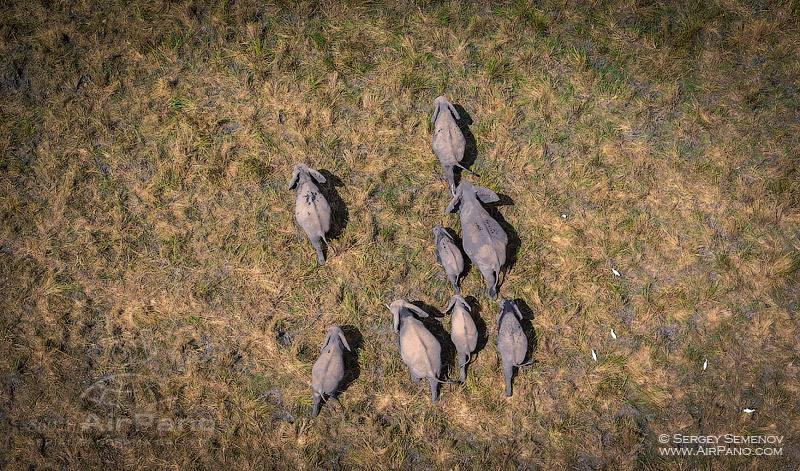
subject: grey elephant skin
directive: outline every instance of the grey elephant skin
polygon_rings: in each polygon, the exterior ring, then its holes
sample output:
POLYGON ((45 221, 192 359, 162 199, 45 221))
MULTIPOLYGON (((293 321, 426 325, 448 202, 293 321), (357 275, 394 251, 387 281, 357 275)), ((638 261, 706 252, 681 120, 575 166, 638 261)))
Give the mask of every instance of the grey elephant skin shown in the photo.
POLYGON ((451 313, 451 339, 456 348, 460 370, 460 380, 463 384, 466 380, 466 367, 469 362, 472 352, 474 352, 477 346, 478 336, 478 331, 474 321, 471 315, 471 307, 461 295, 455 295, 451 299, 445 311, 451 313))
POLYGON ((344 349, 351 350, 344 334, 340 327, 334 325, 329 328, 319 357, 312 368, 312 416, 316 417, 319 413, 322 400, 335 394, 344 376, 344 349))
POLYGON ((459 167, 466 170, 460 163, 464 156, 466 140, 456 120, 460 119, 460 115, 451 102, 444 96, 439 96, 433 101, 434 110, 431 118, 433 125, 432 149, 443 167, 444 174, 451 192, 455 192, 454 167, 459 167))
POLYGON ((289 184, 289 189, 297 189, 295 209, 295 217, 297 222, 305 232, 316 252, 318 263, 323 264, 325 260, 322 243, 328 244, 325 234, 331 229, 331 207, 315 183, 326 183, 325 177, 315 170, 302 163, 295 165, 289 184))
POLYGON ((497 342, 498 350, 501 356, 503 367, 506 388, 505 393, 506 396, 512 396, 512 386, 514 367, 524 366, 523 363, 527 354, 528 341, 519 321, 523 318, 517 304, 510 300, 505 300, 501 305, 498 320, 498 333, 497 342))
POLYGON ((456 294, 460 294, 459 278, 464 270, 464 260, 461 250, 455 243, 454 239, 447 230, 438 224, 434 229, 435 239, 435 250, 438 263, 444 268, 450 282, 456 294))
POLYGON ((499 201, 498 195, 489 189, 473 185, 467 181, 463 181, 459 185, 451 202, 445 212, 450 213, 458 211, 460 215, 464 250, 472 262, 481 273, 486 283, 488 296, 492 299, 496 299, 500 272, 506 260, 508 237, 506 233, 500 225, 486 210, 481 203, 491 203, 499 201))
POLYGON ((393 328, 399 335, 399 348, 402 359, 409 369, 412 379, 417 384, 422 377, 428 379, 430 387, 432 401, 436 402, 439 397, 439 385, 442 381, 438 378, 441 367, 441 345, 436 338, 417 317, 428 317, 428 314, 416 306, 403 300, 396 300, 387 306, 393 315, 393 328))

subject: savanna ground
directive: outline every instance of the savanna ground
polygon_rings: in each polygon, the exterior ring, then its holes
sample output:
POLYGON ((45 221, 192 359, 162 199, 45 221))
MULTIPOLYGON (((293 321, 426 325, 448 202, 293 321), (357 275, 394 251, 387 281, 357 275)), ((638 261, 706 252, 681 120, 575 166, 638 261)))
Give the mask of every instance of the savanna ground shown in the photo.
MULTIPOLYGON (((800 463, 800 368, 798 344, 800 57, 797 2, 560 2, 380 4, 224 2, 55 1, 5 2, 0 13, 0 153, 0 281, 0 468, 427 468, 722 469, 748 465, 760 469, 795 469, 800 463), (457 217, 442 214, 450 198, 430 147, 432 99, 443 92, 470 114, 477 153, 469 179, 505 195, 506 204, 497 208, 519 243, 501 295, 521 300, 535 334, 534 365, 519 372, 513 397, 506 400, 495 343, 497 304, 488 301, 475 268, 462 282, 490 336, 472 365, 466 385, 443 385, 441 403, 431 406, 427 388, 413 386, 397 351, 386 303, 400 297, 421 301, 430 311, 443 309, 452 292, 434 257, 432 227, 439 222, 460 232, 457 217), (293 164, 303 161, 327 172, 332 183, 324 187, 340 218, 326 266, 317 266, 312 248, 293 220, 294 193, 285 189, 293 164), (358 355, 348 358, 352 381, 339 400, 310 421, 310 372, 328 324, 342 324, 358 355), (783 435, 782 457, 693 458, 660 456, 658 437, 663 434, 783 435)), ((429 323, 445 339, 449 316, 429 323)))

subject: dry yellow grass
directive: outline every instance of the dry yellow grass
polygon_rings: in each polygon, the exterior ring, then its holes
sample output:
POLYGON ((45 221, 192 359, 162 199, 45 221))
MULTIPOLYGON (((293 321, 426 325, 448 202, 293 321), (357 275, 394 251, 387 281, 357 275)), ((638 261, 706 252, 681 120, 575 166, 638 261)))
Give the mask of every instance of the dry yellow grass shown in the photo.
POLYGON ((377 468, 724 469, 748 465, 758 469, 793 469, 800 465, 800 418, 798 295, 800 204, 800 42, 798 2, 667 2, 440 4, 304 2, 294 7, 258 2, 40 1, 7 3, 0 12, 0 284, 0 468, 377 468), (477 356, 465 386, 444 385, 440 404, 431 406, 426 387, 412 385, 397 352, 386 302, 402 296, 442 309, 452 293, 443 272, 434 262, 432 226, 457 227, 457 218, 442 214, 450 198, 430 146, 429 103, 442 92, 468 111, 477 145, 476 181, 514 200, 498 209, 521 241, 501 294, 526 302, 537 334, 534 366, 518 374, 513 398, 504 399, 502 373, 494 345, 497 304, 486 301, 476 269, 462 282, 465 293, 477 297, 490 340, 477 356), (347 219, 325 266, 317 268, 311 246, 293 222, 293 194, 284 188, 294 163, 301 161, 335 176, 347 219), (358 378, 314 420, 310 420, 310 370, 329 324, 343 324, 358 352, 358 378), (784 435, 783 455, 776 457, 676 458, 659 455, 657 437, 661 434, 784 435), (125 422, 144 413, 163 422, 125 422))

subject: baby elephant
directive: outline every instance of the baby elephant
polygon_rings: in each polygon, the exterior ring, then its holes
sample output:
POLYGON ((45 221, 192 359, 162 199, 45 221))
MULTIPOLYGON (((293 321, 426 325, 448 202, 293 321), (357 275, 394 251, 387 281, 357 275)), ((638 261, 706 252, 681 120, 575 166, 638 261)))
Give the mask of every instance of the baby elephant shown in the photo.
POLYGON ((331 223, 331 208, 314 181, 325 184, 326 180, 322 174, 304 164, 295 165, 289 185, 289 190, 297 188, 295 215, 297 222, 306 233, 317 253, 317 259, 320 264, 324 263, 325 259, 322 247, 322 242, 328 243, 324 235, 329 231, 331 223))
POLYGON ((449 213, 459 211, 460 215, 464 250, 474 264, 479 270, 485 280, 489 297, 494 300, 497 296, 497 290, 499 274, 506 260, 506 249, 508 242, 508 236, 498 222, 494 220, 480 202, 489 203, 500 201, 498 195, 489 189, 473 186, 469 181, 463 181, 458 187, 454 197, 445 211, 449 213))
POLYGON ((470 314, 471 307, 461 295, 456 295, 451 298, 450 302, 445 311, 446 313, 452 311, 451 320, 451 339, 455 346, 458 353, 458 360, 460 367, 460 380, 463 384, 466 379, 466 366, 469 362, 471 354, 476 349, 478 337, 478 332, 475 324, 470 314))
POLYGON ((460 119, 460 115, 451 102, 444 96, 439 96, 433 101, 434 109, 431 120, 434 126, 432 142, 432 147, 435 154, 444 168, 445 177, 448 183, 451 193, 455 192, 454 166, 470 171, 464 167, 460 163, 464 155, 466 140, 456 121, 460 119))
POLYGON ((312 368, 312 400, 313 406, 312 415, 316 418, 320 409, 321 401, 335 394, 344 375, 344 367, 343 348, 351 351, 343 332, 340 327, 333 325, 329 329, 319 357, 312 368))
POLYGON ((501 306, 498 321, 498 333, 497 344, 502 360, 506 387, 505 394, 507 397, 512 395, 512 384, 514 369, 515 367, 526 366, 523 362, 527 353, 527 338, 519 322, 523 318, 520 310, 512 300, 504 300, 501 306))
POLYGON ((387 306, 392 313, 394 330, 399 333, 399 346, 401 357, 409 369, 412 379, 417 384, 421 378, 427 378, 430 386, 432 401, 438 401, 438 387, 441 382, 438 377, 441 367, 441 347, 439 342, 415 315, 428 318, 428 314, 416 306, 403 300, 396 300, 387 306))
POLYGON ((448 231, 438 224, 434 229, 436 250, 436 256, 439 263, 445 270, 449 280, 456 294, 460 294, 459 278, 464 269, 464 261, 461 251, 448 231))

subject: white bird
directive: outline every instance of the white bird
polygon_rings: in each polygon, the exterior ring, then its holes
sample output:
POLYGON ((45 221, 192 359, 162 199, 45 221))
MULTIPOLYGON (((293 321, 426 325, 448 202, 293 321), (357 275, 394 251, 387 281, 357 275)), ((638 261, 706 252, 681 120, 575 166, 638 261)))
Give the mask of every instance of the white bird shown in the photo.
POLYGON ((567 217, 567 215, 565 214, 561 214, 561 217, 564 219, 568 218, 567 217))
POLYGON ((612 267, 612 274, 613 272, 614 276, 619 277, 621 276, 620 272, 616 270, 616 269, 612 267))
POLYGON ((708 362, 707 358, 704 362, 703 367, 704 372, 707 368, 708 366, 708 362))
POLYGON ((596 362, 597 362, 597 355, 594 349, 591 350, 593 360, 596 362))
POLYGON ((748 414, 753 414, 751 413, 755 412, 755 409, 746 408, 742 411, 748 414))
POLYGON ((616 340, 617 338, 617 336, 613 328, 610 330, 610 334, 612 338, 612 339, 616 340))

